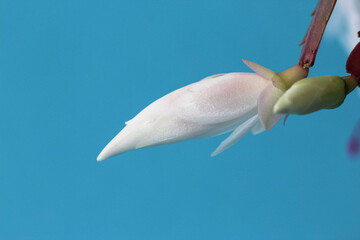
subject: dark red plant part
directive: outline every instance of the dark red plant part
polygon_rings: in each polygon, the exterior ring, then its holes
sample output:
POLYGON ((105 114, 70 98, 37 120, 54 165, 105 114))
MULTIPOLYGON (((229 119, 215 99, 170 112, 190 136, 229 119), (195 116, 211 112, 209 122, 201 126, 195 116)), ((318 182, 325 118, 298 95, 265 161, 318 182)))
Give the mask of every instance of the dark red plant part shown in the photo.
POLYGON ((309 68, 313 66, 315 61, 316 55, 321 42, 322 37, 333 10, 335 6, 337 0, 319 0, 315 9, 313 13, 311 14, 313 17, 308 29, 303 40, 300 45, 304 44, 300 56, 299 60, 299 64, 305 68, 309 68))
MULTIPOLYGON (((360 42, 359 42, 352 51, 349 56, 346 65, 346 71, 352 75, 356 77, 356 78, 359 83, 360 77, 360 42)), ((359 31, 358 35, 360 33, 359 31)))

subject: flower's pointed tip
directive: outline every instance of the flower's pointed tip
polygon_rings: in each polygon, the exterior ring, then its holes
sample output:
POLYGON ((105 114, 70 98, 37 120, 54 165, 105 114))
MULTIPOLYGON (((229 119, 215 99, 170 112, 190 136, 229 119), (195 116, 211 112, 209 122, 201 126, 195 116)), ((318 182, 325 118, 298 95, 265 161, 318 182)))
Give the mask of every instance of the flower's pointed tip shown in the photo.
POLYGON ((124 139, 124 138, 121 131, 117 136, 110 141, 100 153, 97 158, 98 163, 99 162, 115 156, 131 150, 136 149, 136 148, 132 142, 129 138, 124 139))
POLYGON ((111 152, 108 146, 106 146, 100 153, 97 158, 98 163, 99 162, 107 159, 115 155, 116 154, 112 154, 112 150, 111 152))
POLYGON ((213 157, 214 157, 218 155, 223 152, 223 151, 219 149, 219 147, 213 152, 212 152, 210 156, 213 157))
POLYGON ((100 153, 97 158, 98 163, 99 162, 110 158, 121 154, 123 153, 131 150, 135 148, 127 149, 123 149, 123 148, 111 143, 111 141, 100 153))
POLYGON ((271 119, 267 117, 264 119, 265 118, 260 118, 260 121, 266 131, 268 131, 272 129, 272 127, 276 124, 272 124, 271 119))
POLYGON ((118 154, 111 154, 107 149, 103 149, 105 150, 102 150, 98 157, 97 156, 96 161, 100 162, 112 157, 118 154))
POLYGON ((221 143, 215 150, 211 155, 213 157, 221 153, 230 147, 234 144, 244 136, 256 126, 259 120, 258 115, 256 115, 242 123, 237 127, 235 129, 225 140, 221 142, 221 143))
POLYGON ((258 67, 263 67, 258 64, 248 60, 244 59, 242 59, 243 63, 246 65, 255 72, 257 73, 257 70, 260 68, 258 67))
POLYGON ((256 63, 249 60, 247 60, 243 58, 241 59, 244 63, 245 64, 251 68, 255 66, 261 66, 262 68, 262 66, 256 63))
POLYGON ((244 63, 246 65, 256 73, 263 77, 264 78, 268 80, 272 81, 274 77, 276 74, 275 72, 258 64, 254 62, 252 62, 248 60, 242 59, 242 60, 244 63))
POLYGON ((251 130, 253 135, 256 135, 261 133, 266 130, 263 125, 260 119, 259 118, 256 124, 255 124, 251 130))
POLYGON ((124 141, 120 142, 116 136, 102 151, 101 151, 97 158, 98 163, 99 162, 118 155, 122 154, 131 150, 137 149, 131 145, 131 146, 128 144, 129 143, 124 141))
POLYGON ((266 119, 268 120, 264 122, 260 122, 263 124, 264 128, 266 131, 270 131, 276 124, 278 122, 277 117, 276 122, 272 119, 266 119))
POLYGON ((262 122, 263 125, 265 130, 267 131, 271 130, 272 127, 271 126, 268 122, 262 122))
POLYGON ((248 66, 251 65, 251 61, 245 60, 247 59, 242 58, 241 60, 242 60, 244 64, 248 66))

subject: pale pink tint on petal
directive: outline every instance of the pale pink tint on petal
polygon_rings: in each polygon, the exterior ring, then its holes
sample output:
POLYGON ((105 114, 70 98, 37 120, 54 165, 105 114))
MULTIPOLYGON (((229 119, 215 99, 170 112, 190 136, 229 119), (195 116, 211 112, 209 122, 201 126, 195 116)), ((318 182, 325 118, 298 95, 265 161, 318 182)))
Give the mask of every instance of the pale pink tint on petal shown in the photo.
POLYGON ((207 78, 199 82, 184 87, 184 89, 187 93, 183 94, 172 103, 172 112, 182 118, 192 122, 197 122, 203 124, 214 124, 235 121, 244 120, 256 113, 257 104, 257 100, 260 94, 266 86, 270 85, 272 83, 254 73, 229 73, 213 78, 207 78))
POLYGON ((274 127, 281 119, 283 115, 284 114, 275 114, 273 111, 274 106, 280 97, 282 96, 283 92, 277 88, 276 88, 271 85, 270 85, 265 89, 263 90, 258 99, 258 110, 259 118, 264 127, 267 131, 274 127))

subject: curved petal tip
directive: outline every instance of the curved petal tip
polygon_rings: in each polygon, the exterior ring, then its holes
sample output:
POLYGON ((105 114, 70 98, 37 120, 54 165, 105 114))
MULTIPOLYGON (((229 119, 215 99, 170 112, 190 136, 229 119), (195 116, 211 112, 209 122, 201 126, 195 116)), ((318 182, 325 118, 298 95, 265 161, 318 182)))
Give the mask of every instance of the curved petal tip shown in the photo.
POLYGON ((102 161, 104 160, 123 153, 132 150, 136 148, 136 146, 132 140, 134 139, 130 138, 125 138, 124 140, 123 132, 120 132, 116 137, 109 142, 97 157, 97 161, 102 161))
POLYGON ((237 127, 230 135, 230 136, 223 141, 221 143, 211 155, 211 157, 213 157, 221 153, 230 147, 234 144, 244 136, 256 125, 259 120, 258 115, 255 115, 237 127))
POLYGON ((275 72, 260 65, 256 63, 252 62, 248 60, 242 59, 242 60, 244 63, 246 65, 256 73, 263 77, 264 78, 268 80, 272 81, 276 74, 275 72))
POLYGON ((100 153, 97 158, 98 163, 99 162, 109 158, 117 154, 112 154, 112 152, 108 147, 107 145, 100 153))

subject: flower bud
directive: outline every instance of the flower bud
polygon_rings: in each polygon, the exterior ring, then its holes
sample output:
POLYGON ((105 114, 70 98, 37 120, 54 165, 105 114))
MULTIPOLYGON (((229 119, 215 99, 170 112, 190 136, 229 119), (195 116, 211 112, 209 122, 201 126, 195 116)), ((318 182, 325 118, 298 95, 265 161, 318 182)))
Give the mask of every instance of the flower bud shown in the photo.
POLYGON ((311 113, 323 109, 331 109, 340 106, 344 100, 346 95, 346 86, 343 79, 337 76, 327 75, 322 76, 305 78, 293 84, 278 100, 273 109, 275 113, 294 114, 302 115, 311 113))

